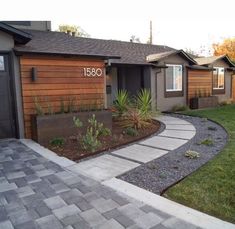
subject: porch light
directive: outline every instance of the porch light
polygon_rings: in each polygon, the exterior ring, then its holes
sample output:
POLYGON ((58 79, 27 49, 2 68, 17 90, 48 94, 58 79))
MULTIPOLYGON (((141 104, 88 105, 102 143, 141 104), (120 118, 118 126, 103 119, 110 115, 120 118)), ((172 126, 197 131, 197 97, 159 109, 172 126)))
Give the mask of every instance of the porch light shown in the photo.
POLYGON ((31 71, 31 78, 34 83, 37 79, 37 68, 35 67, 33 67, 31 71))

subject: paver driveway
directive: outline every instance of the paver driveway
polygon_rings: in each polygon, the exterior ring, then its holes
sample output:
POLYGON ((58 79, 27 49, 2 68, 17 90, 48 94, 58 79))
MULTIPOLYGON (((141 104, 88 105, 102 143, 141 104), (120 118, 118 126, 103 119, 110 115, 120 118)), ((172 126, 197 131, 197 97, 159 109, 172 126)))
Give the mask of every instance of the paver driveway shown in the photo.
POLYGON ((16 140, 4 140, 0 142, 0 229, 31 229, 35 228, 40 229, 58 229, 62 228, 73 229, 77 228, 81 229, 86 228, 105 228, 109 229, 116 228, 157 228, 161 229, 168 228, 196 228, 196 227, 181 220, 159 211, 147 205, 123 196, 109 188, 104 186, 98 182, 83 176, 67 171, 61 167, 43 157, 16 140))

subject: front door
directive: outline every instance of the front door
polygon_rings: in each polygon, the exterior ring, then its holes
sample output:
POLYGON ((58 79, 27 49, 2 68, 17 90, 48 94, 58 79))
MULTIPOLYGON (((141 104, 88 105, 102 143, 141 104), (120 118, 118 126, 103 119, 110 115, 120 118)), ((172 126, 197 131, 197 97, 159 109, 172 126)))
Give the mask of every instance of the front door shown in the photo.
POLYGON ((235 103, 235 75, 233 75, 232 78, 232 98, 235 103))
POLYGON ((7 54, 1 54, 0 52, 0 139, 5 138, 10 138, 15 137, 15 128, 13 116, 13 98, 11 88, 10 70, 9 65, 9 55, 7 54))

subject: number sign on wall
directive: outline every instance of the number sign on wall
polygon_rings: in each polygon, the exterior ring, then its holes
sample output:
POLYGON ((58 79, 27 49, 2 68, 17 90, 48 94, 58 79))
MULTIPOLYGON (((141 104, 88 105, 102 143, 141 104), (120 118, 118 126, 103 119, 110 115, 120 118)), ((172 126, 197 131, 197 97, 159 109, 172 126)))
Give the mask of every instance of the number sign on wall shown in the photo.
POLYGON ((85 77, 99 77, 103 75, 103 72, 101 68, 97 68, 87 67, 88 68, 83 68, 83 73, 85 77))

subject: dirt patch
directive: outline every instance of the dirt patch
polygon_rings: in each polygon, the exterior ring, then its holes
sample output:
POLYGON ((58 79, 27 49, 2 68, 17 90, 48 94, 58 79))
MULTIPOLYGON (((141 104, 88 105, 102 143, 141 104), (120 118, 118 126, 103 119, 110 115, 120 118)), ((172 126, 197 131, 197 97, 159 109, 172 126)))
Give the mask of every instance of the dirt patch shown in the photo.
POLYGON ((160 126, 159 122, 155 120, 153 120, 150 125, 146 128, 138 130, 138 135, 136 136, 131 136, 125 133, 125 130, 120 126, 118 122, 114 121, 113 120, 112 131, 112 135, 99 138, 102 144, 102 145, 98 150, 94 152, 90 152, 83 149, 79 143, 76 137, 77 136, 70 136, 69 138, 65 139, 65 144, 61 147, 53 147, 50 145, 45 145, 45 147, 49 148, 60 156, 62 156, 71 159, 69 160, 77 161, 87 157, 101 153, 105 151, 108 151, 112 149, 118 148, 124 145, 143 139, 155 133, 159 130, 160 126))

